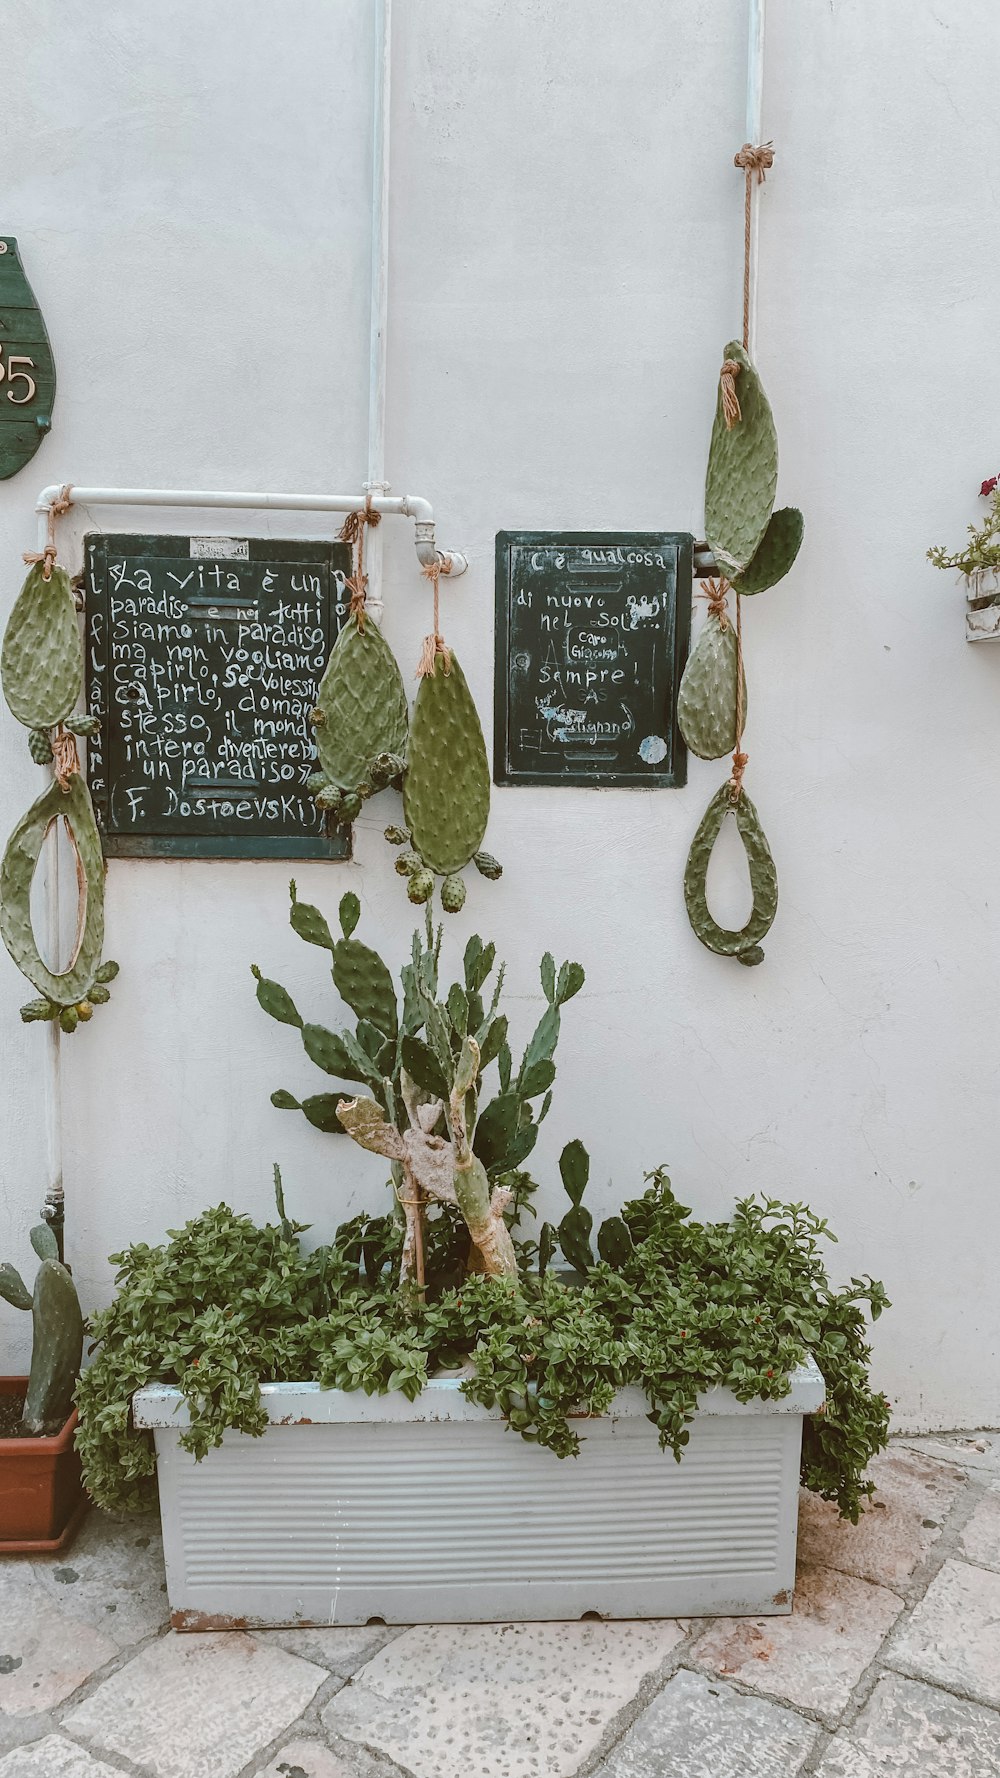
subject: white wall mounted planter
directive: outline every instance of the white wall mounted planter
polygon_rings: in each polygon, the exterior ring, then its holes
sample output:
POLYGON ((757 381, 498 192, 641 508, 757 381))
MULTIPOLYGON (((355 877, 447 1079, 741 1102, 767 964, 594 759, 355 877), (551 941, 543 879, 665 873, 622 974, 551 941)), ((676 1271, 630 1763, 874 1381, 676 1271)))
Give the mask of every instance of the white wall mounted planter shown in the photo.
POLYGON ((793 1373, 791 1393, 780 1401, 741 1403, 726 1389, 702 1395, 682 1462, 660 1449, 641 1390, 621 1391, 606 1416, 575 1422, 583 1440, 580 1457, 562 1460, 529 1444, 460 1392, 461 1377, 435 1378, 412 1404, 398 1393, 373 1397, 298 1383, 264 1385, 260 1391, 271 1424, 259 1440, 232 1432, 199 1463, 179 1445, 188 1412, 179 1390, 155 1385, 136 1393, 135 1426, 154 1430, 171 1621, 179 1631, 260 1626, 566 1619, 589 1614, 622 1619, 707 1614, 766 1615, 790 1612, 793 1592, 802 1416, 819 1408, 826 1390, 811 1360, 793 1373))
POLYGON ((980 570, 977 574, 961 576, 966 588, 966 640, 970 642, 986 639, 1000 639, 1000 574, 995 570, 980 570))

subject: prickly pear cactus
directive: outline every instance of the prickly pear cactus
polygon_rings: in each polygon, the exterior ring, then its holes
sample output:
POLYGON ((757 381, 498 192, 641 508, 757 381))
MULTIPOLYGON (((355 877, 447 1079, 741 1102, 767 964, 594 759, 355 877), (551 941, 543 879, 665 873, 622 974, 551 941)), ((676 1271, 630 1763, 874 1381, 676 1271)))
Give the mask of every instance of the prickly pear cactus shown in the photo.
POLYGON ((761 542, 743 573, 735 577, 733 583, 735 590, 743 596, 755 595, 777 584, 791 569, 800 549, 804 533, 804 519, 800 510, 793 508, 782 508, 773 512, 761 542))
POLYGON ((0 674, 4 696, 15 718, 31 730, 48 729, 63 721, 72 712, 83 682, 83 648, 75 603, 67 571, 54 565, 46 582, 41 563, 32 566, 11 612, 0 652, 0 674))
MULTIPOLYGON (((488 820, 490 801, 490 774, 482 728, 467 682, 456 657, 436 653, 431 670, 421 678, 411 722, 409 760, 404 785, 404 810, 414 849, 423 861, 424 871, 408 876, 410 900, 423 900, 424 877, 430 872, 450 879, 474 858, 479 850, 488 820)), ((448 898, 456 899, 453 887, 448 898)))
POLYGON ((8 1262, 0 1266, 0 1295, 15 1308, 32 1311, 33 1325, 32 1359, 21 1424, 27 1433, 41 1435, 58 1430, 68 1418, 82 1357, 84 1324, 75 1286, 67 1269, 59 1261, 56 1239, 48 1226, 43 1223, 31 1231, 32 1243, 41 1260, 31 1295, 18 1272, 8 1262))
POLYGON ((720 385, 709 453, 705 500, 706 537, 719 564, 730 578, 746 570, 760 544, 772 513, 777 485, 777 439, 770 407, 756 370, 740 342, 729 342, 723 357, 740 365, 735 387, 742 417, 733 424, 727 425, 720 385))
POLYGON ((320 763, 326 778, 346 792, 356 792, 378 755, 403 756, 407 737, 407 705, 405 691, 396 659, 375 623, 369 617, 362 628, 350 618, 339 634, 319 688, 316 708, 315 737, 320 763))
POLYGON ((708 948, 722 955, 732 955, 747 966, 759 963, 765 955, 759 944, 775 919, 778 897, 777 877, 774 862, 755 807, 744 790, 734 799, 730 782, 723 785, 710 802, 691 845, 684 878, 684 892, 689 920, 697 937, 708 948), (753 896, 752 912, 744 927, 738 931, 721 927, 712 917, 707 907, 706 884, 710 855, 726 817, 733 814, 746 853, 753 896))
MULTIPOLYGON (((737 743, 736 720, 736 695, 738 664, 737 638, 733 625, 717 616, 709 615, 685 667, 678 695, 677 712, 679 726, 687 747, 702 759, 715 759, 734 749, 737 743)), ((743 710, 745 716, 747 697, 745 675, 743 681, 743 710)))
POLYGON ((104 861, 89 791, 80 774, 73 775, 65 792, 54 779, 18 823, 10 837, 0 867, 0 934, 16 966, 50 1002, 68 1011, 90 1004, 85 996, 97 977, 104 930, 104 861), (77 943, 72 963, 65 972, 53 973, 41 959, 32 924, 30 898, 32 880, 45 836, 53 820, 65 818, 79 860, 80 902, 77 943))

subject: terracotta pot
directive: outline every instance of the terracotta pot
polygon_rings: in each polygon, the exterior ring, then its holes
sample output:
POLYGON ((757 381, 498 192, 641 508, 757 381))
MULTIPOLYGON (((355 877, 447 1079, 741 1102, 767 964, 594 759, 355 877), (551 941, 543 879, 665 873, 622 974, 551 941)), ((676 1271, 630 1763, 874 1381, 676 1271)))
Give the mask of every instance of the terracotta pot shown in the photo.
MULTIPOLYGON (((75 1448, 76 1413, 75 1407, 60 1431, 52 1436, 0 1439, 0 1554, 56 1551, 65 1548, 75 1534, 89 1505, 83 1492, 80 1461, 75 1448)), ((0 1394, 25 1395, 27 1377, 0 1377, 0 1394)))

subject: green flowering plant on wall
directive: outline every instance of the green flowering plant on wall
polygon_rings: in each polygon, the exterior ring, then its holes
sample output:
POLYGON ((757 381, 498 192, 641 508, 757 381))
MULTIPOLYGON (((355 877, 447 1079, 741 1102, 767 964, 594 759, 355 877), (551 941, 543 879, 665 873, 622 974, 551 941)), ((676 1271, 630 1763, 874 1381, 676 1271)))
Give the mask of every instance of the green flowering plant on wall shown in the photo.
POLYGON ((933 565, 942 569, 953 569, 972 579, 977 579, 986 573, 1000 569, 1000 477, 995 475, 984 480, 980 489, 980 497, 990 500, 987 512, 980 525, 971 524, 967 527, 968 541, 960 550, 949 552, 941 545, 931 546, 926 555, 933 565))

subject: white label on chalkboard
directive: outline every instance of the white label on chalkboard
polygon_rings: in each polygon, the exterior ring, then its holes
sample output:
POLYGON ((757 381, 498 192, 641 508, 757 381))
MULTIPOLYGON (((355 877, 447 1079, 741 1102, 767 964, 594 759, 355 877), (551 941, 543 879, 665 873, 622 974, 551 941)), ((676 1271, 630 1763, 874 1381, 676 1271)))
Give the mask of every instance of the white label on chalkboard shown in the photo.
POLYGON ((190 554, 191 558, 210 559, 234 559, 249 560, 249 540, 218 536, 214 537, 190 537, 190 554))

